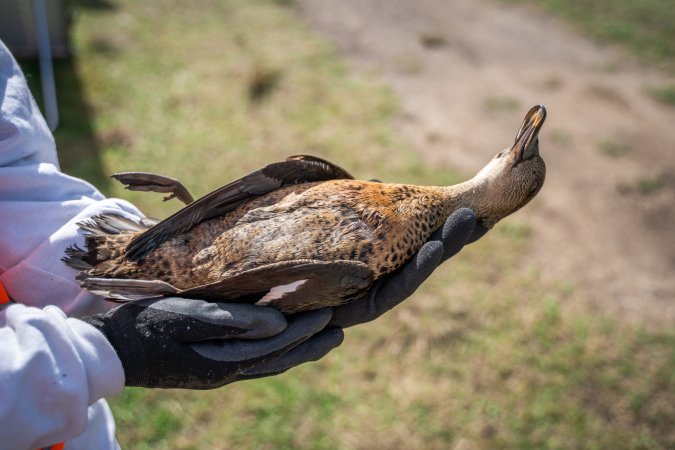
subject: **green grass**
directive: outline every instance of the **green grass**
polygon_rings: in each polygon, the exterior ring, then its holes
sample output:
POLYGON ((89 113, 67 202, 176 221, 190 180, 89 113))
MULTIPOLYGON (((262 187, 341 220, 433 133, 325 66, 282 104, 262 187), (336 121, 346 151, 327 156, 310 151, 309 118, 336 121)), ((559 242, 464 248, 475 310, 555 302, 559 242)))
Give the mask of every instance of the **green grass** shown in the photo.
POLYGON ((603 140, 598 143, 598 147, 601 153, 612 158, 619 158, 631 152, 632 150, 631 146, 627 143, 617 139, 613 138, 608 138, 603 140))
POLYGON ((675 85, 666 85, 668 86, 650 87, 646 90, 651 96, 660 102, 667 105, 671 106, 675 106, 675 85))
POLYGON ((633 1, 617 0, 504 0, 510 2, 527 3, 541 6, 550 12, 571 22, 591 36, 605 42, 618 43, 627 47, 644 60, 655 64, 671 72, 675 72, 675 15, 675 3, 670 0, 637 0, 633 1))
MULTIPOLYGON (((671 330, 646 330, 585 308, 577 299, 573 281, 545 282, 528 260, 528 237, 537 231, 515 217, 507 220, 440 270, 404 305, 372 323, 347 330, 346 343, 319 362, 297 368, 281 376, 236 384, 211 392, 129 389, 111 401, 122 446, 129 449, 304 448, 314 449, 391 448, 488 448, 673 448, 675 444, 675 333, 671 330)), ((150 215, 163 216, 179 206, 172 203, 162 204, 159 195, 130 193, 109 182, 107 176, 115 171, 146 170, 178 176, 197 196, 262 165, 290 154, 311 153, 336 161, 361 178, 443 184, 460 180, 450 169, 425 165, 397 134, 393 117, 399 107, 390 92, 374 81, 351 74, 330 47, 309 31, 280 1, 201 1, 185 7, 183 2, 135 2, 128 0, 113 3, 110 9, 81 9, 74 30, 77 58, 59 65, 58 76, 70 89, 61 89, 62 124, 56 135, 64 170, 93 181, 108 194, 130 199, 150 215)))
POLYGON ((666 179, 662 176, 647 176, 639 179, 636 184, 639 192, 645 195, 653 194, 666 186, 666 179))

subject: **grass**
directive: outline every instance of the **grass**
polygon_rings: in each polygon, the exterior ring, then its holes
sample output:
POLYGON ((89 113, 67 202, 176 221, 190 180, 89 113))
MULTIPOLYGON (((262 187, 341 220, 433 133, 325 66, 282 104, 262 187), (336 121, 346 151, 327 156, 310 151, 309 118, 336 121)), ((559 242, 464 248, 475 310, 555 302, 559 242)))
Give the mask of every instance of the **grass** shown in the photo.
POLYGON ((505 0, 511 2, 535 4, 544 8, 548 11, 569 21, 591 36, 604 42, 618 43, 628 48, 640 58, 675 73, 675 4, 670 0, 643 0, 635 1, 613 0, 505 0))
POLYGON ((631 152, 632 150, 631 146, 627 143, 623 141, 613 138, 608 138, 603 140, 598 143, 598 147, 601 153, 612 158, 619 158, 631 152))
POLYGON ((641 194, 647 195, 652 194, 658 191, 663 188, 666 184, 666 180, 661 176, 649 176, 640 178, 637 182, 637 186, 638 190, 641 194))
POLYGON ((667 105, 671 106, 675 106, 675 85, 669 85, 665 86, 659 86, 657 87, 653 86, 648 88, 647 91, 651 96, 660 102, 667 105))
MULTIPOLYGON (((675 333, 671 330, 647 330, 579 305, 571 281, 545 282, 528 260, 528 237, 537 231, 515 217, 508 220, 443 267, 405 304, 372 323, 347 330, 345 344, 324 359, 276 377, 234 384, 212 392, 128 389, 111 401, 124 449, 199 449, 260 448, 267 449, 444 448, 672 448, 675 444, 675 333)), ((398 107, 391 93, 373 80, 358 77, 348 72, 331 47, 312 34, 280 1, 201 1, 186 8, 178 0, 158 4, 126 0, 112 3, 110 9, 82 9, 74 28, 77 58, 61 64, 57 74, 69 89, 61 89, 62 124, 56 135, 64 170, 92 181, 109 195, 128 198, 149 214, 163 217, 179 205, 161 202, 158 195, 127 192, 106 180, 111 172, 130 170, 154 171, 178 177, 198 196, 267 162, 304 151, 334 160, 359 177, 418 183, 454 183, 460 178, 447 168, 426 166, 397 134, 393 117, 398 107)))

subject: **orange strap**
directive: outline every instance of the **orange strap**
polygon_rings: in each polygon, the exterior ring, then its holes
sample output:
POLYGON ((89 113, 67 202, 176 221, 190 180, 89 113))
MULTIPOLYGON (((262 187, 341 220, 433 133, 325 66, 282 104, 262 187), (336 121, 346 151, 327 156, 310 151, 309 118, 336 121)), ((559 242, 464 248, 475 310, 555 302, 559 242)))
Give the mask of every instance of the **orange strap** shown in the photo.
MULTIPOLYGON (((0 305, 10 303, 11 300, 6 291, 2 283, 0 281, 0 305)), ((63 450, 65 444, 66 443, 62 442, 50 446, 45 448, 48 450, 63 450)))
POLYGON ((0 305, 5 304, 10 302, 10 299, 4 287, 0 281, 0 305))
POLYGON ((63 442, 61 443, 55 444, 51 446, 47 447, 45 447, 42 449, 40 450, 63 450, 64 448, 65 443, 63 442))

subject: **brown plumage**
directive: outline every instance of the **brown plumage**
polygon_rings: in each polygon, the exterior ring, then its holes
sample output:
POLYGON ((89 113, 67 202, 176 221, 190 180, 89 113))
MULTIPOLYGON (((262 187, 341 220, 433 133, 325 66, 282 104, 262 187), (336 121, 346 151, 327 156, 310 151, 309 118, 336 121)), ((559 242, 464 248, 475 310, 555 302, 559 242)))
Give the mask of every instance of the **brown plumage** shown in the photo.
POLYGON ((115 215, 98 216, 80 225, 86 234, 86 250, 71 246, 64 261, 81 272, 78 277, 83 287, 101 295, 123 301, 155 296, 174 295, 212 300, 257 302, 274 306, 286 313, 290 313, 343 303, 359 296, 368 290, 373 281, 397 269, 410 259, 452 212, 461 207, 470 207, 485 227, 490 228, 500 219, 520 208, 536 195, 545 180, 545 165, 538 152, 538 133, 545 119, 545 109, 538 105, 528 112, 512 147, 499 153, 471 180, 449 187, 405 185, 355 180, 344 170, 324 160, 307 156, 297 156, 268 166, 229 184, 193 202, 188 192, 175 180, 151 174, 129 173, 115 176, 131 189, 167 192, 191 203, 164 221, 137 223, 115 215))

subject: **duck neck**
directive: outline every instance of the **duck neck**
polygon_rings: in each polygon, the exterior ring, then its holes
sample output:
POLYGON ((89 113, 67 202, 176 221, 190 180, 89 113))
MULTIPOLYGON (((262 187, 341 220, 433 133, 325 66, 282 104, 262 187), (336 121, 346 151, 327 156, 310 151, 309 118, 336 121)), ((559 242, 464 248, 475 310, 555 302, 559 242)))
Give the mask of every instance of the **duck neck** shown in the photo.
POLYGON ((460 208, 469 208, 473 210, 479 220, 485 220, 483 200, 486 188, 484 183, 477 177, 452 186, 447 186, 439 187, 442 193, 443 200, 443 209, 446 218, 455 211, 460 208))

